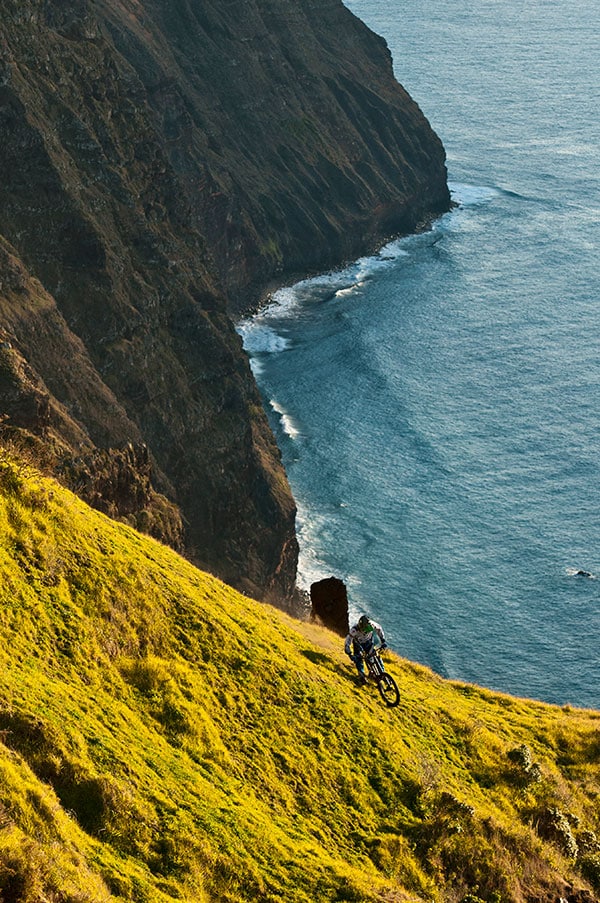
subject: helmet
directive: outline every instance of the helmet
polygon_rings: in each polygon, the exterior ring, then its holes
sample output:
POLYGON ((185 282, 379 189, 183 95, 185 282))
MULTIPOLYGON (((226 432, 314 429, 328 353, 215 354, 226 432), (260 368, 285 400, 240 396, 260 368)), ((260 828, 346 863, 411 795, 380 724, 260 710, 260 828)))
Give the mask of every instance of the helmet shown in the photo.
POLYGON ((370 629, 373 630, 369 619, 366 615, 362 615, 359 619, 357 625, 360 630, 365 631, 370 629))

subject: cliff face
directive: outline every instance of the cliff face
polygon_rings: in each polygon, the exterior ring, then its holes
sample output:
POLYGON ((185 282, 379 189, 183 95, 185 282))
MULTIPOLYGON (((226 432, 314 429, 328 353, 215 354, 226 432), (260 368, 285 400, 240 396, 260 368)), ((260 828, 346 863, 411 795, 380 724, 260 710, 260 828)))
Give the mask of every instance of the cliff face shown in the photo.
POLYGON ((184 514, 186 548, 200 564, 259 598, 286 599, 293 590, 297 552, 293 499, 246 360, 229 315, 252 305, 270 281, 339 263, 393 232, 406 231, 449 206, 443 148, 418 109, 394 79, 387 47, 336 0, 241 0, 227 3, 202 0, 4 0, 0 15, 0 328, 6 345, 4 429, 43 437, 57 472, 111 513, 133 517, 131 485, 148 484, 152 466, 154 488, 145 497, 155 533, 176 544, 182 540, 174 505, 184 514), (124 498, 106 499, 112 470, 127 475, 124 498))
POLYGON ((215 0, 180 0, 176 4, 146 0, 142 15, 139 4, 105 3, 113 43, 134 68, 166 142, 167 156, 187 197, 194 224, 205 237, 234 311, 254 302, 258 293, 271 278, 334 266, 393 233, 412 230, 423 219, 447 209, 449 201, 443 148, 418 108, 394 79, 388 46, 337 0, 215 0))

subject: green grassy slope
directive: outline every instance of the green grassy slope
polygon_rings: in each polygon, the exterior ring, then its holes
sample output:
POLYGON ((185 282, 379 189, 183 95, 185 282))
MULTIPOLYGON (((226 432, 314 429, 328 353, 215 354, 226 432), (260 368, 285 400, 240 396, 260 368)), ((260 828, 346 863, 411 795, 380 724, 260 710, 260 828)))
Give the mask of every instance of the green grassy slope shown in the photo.
POLYGON ((600 714, 523 701, 439 678, 426 669, 390 655, 389 667, 403 689, 399 708, 387 710, 372 687, 359 689, 336 636, 318 626, 301 623, 243 596, 196 569, 167 548, 89 509, 71 494, 0 454, 0 900, 13 901, 231 901, 310 903, 317 901, 490 900, 578 899, 600 882, 599 808, 600 714))

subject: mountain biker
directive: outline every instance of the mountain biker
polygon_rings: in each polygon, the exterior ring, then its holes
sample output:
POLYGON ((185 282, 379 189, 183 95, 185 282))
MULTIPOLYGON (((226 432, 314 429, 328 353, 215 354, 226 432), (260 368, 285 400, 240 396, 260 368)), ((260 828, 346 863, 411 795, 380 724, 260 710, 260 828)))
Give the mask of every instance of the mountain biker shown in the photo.
POLYGON ((364 684, 368 681, 364 669, 364 656, 370 652, 374 644, 374 633, 379 637, 382 651, 387 648, 384 632, 380 625, 365 615, 361 615, 358 621, 350 630, 345 641, 344 651, 356 665, 359 677, 359 683, 364 684))

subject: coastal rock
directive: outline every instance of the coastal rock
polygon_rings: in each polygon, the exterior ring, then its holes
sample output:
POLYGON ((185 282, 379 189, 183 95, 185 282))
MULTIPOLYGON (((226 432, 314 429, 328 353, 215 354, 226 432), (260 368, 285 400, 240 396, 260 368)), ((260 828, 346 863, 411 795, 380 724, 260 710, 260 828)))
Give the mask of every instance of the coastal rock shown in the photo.
POLYGON ((349 631, 349 619, 347 590, 343 581, 332 576, 313 583, 310 588, 310 595, 312 606, 311 617, 341 635, 346 636, 349 631))
POLYGON ((18 338, 18 351, 49 399, 46 414, 23 408, 24 429, 50 435, 77 456, 82 452, 147 446, 155 491, 179 507, 185 524, 185 550, 197 563, 253 596, 281 603, 294 595, 297 554, 294 500, 231 314, 255 305, 270 284, 328 267, 368 250, 392 233, 411 230, 449 207, 443 147, 416 105, 394 80, 389 49, 337 0, 235 0, 231 3, 148 0, 141 6, 118 0, 5 0, 0 11, 0 233, 2 240, 0 324, 18 338))

